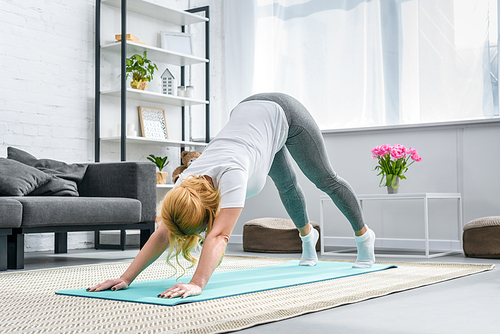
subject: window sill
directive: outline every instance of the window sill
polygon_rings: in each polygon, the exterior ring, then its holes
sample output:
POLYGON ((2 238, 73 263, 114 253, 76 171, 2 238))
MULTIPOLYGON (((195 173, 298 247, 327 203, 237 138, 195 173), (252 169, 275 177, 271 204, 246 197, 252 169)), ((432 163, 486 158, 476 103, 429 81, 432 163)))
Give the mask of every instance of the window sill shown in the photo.
POLYGON ((456 121, 440 122, 430 123, 410 124, 375 126, 360 127, 356 128, 333 129, 321 130, 322 134, 339 134, 343 133, 370 132, 382 132, 395 131, 420 130, 446 128, 466 128, 471 126, 492 125, 500 124, 500 116, 493 116, 495 117, 484 119, 466 120, 456 121))

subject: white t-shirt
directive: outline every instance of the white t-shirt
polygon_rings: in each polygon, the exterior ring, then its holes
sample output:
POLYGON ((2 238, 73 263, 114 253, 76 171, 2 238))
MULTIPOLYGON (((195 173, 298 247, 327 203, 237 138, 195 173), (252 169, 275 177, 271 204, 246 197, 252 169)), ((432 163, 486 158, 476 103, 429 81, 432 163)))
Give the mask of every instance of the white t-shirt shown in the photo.
POLYGON ((276 103, 269 101, 247 101, 240 104, 233 109, 229 121, 218 134, 207 146, 200 157, 195 160, 180 176, 175 186, 179 185, 182 179, 190 175, 206 175, 211 177, 216 187, 220 186, 221 198, 221 208, 243 207, 246 199, 259 193, 264 186, 275 155, 284 146, 288 133, 288 123, 283 109, 276 103))

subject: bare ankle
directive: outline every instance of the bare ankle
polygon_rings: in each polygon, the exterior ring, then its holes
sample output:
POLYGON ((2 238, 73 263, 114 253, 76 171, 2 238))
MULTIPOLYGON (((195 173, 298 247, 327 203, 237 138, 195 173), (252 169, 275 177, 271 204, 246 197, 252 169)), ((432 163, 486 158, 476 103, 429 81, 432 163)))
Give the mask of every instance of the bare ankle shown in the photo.
POLYGON ((355 231, 355 236, 360 236, 364 234, 368 230, 366 225, 364 225, 362 229, 358 231, 355 231))
POLYGON ((310 233, 312 228, 311 227, 310 223, 307 223, 304 227, 298 228, 297 228, 299 232, 302 237, 306 236, 310 233))

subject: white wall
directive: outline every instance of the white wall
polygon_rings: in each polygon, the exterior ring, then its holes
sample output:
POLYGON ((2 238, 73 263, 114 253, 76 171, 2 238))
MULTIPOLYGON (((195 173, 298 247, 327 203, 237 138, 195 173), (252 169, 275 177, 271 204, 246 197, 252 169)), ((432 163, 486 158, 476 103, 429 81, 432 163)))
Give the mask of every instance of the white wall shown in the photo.
POLYGON ((93 0, 70 2, 61 0, 47 1, 9 1, 1 0, 0 5, 0 67, 2 80, 0 82, 0 155, 5 156, 7 147, 11 145, 28 150, 37 156, 74 161, 88 161, 92 159, 93 103, 93 41, 94 9, 93 0))

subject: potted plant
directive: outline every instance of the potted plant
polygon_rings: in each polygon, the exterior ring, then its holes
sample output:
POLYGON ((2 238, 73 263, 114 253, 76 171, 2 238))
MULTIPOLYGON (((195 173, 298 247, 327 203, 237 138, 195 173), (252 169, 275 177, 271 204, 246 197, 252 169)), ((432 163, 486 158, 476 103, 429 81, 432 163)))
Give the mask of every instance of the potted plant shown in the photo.
POLYGON ((415 162, 421 161, 422 159, 419 155, 418 151, 410 147, 409 149, 402 145, 396 145, 392 146, 386 145, 382 145, 376 147, 371 150, 372 158, 378 159, 378 165, 373 169, 380 172, 377 176, 381 176, 380 187, 387 186, 388 193, 392 194, 397 193, 400 179, 406 179, 405 173, 407 172, 409 167, 415 162), (412 161, 409 163, 410 158, 412 161))
POLYGON ((157 65, 147 58, 147 53, 148 52, 144 51, 143 56, 135 54, 130 57, 126 59, 126 67, 127 77, 128 79, 131 73, 132 77, 131 88, 143 90, 147 87, 147 82, 151 81, 153 78, 154 71, 158 69, 157 65))
POLYGON ((157 157, 152 154, 147 157, 147 159, 152 162, 155 163, 159 170, 156 174, 157 176, 157 184, 165 184, 167 180, 168 172, 162 172, 162 169, 167 165, 168 165, 169 161, 167 161, 168 156, 162 157, 157 157))

